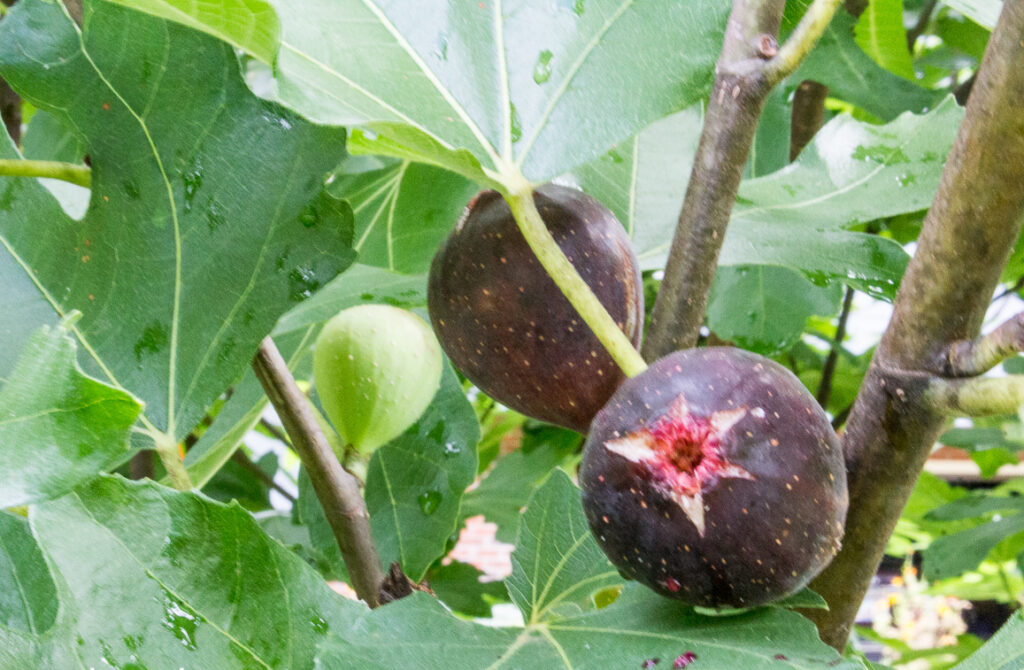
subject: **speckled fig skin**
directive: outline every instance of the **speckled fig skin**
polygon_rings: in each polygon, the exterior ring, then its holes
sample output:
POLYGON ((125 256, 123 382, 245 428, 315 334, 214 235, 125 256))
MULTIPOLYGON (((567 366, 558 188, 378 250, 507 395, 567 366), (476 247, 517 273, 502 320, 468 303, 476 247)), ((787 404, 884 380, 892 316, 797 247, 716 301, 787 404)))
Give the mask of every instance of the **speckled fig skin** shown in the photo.
MULTIPOLYGON (((434 258, 429 276, 428 301, 431 321, 441 343, 456 368, 494 399, 526 415, 586 433, 590 421, 624 379, 622 372, 534 256, 518 228, 508 205, 496 191, 484 191, 476 196, 434 258)), ((537 188, 534 196, 538 211, 561 248, 625 334, 638 345, 643 321, 643 292, 637 259, 624 229, 611 212, 594 198, 572 188, 550 184, 537 188)))
POLYGON ((705 348, 676 352, 654 363, 644 373, 626 381, 593 420, 579 472, 583 504, 590 526, 606 554, 620 571, 666 596, 710 608, 751 607, 781 598, 803 587, 828 564, 839 548, 848 504, 844 458, 825 412, 790 371, 763 357, 733 348, 705 348), (692 506, 692 488, 681 486, 677 468, 665 469, 663 460, 636 444, 655 444, 646 435, 667 435, 666 426, 677 425, 682 406, 691 425, 722 427, 715 447, 713 434, 701 443, 718 455, 705 465, 719 474, 705 473, 698 490, 702 511, 692 506))

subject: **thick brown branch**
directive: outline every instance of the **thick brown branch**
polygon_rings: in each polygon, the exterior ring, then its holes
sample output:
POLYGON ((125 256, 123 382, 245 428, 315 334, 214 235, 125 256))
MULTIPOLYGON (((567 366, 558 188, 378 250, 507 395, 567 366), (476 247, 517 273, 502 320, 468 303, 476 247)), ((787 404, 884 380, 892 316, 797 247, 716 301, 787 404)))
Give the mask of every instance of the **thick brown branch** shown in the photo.
POLYGON ((675 350, 694 346, 697 341, 722 243, 761 111, 770 88, 764 74, 761 36, 777 36, 784 1, 734 0, 702 133, 690 180, 671 247, 663 281, 652 314, 651 326, 642 352, 649 362, 675 350))
POLYGON ((990 333, 978 338, 954 342, 948 349, 945 372, 948 376, 963 377, 980 375, 989 370, 1008 358, 1024 350, 1024 311, 1009 319, 990 333))
POLYGON ((253 367, 270 401, 275 408, 311 480, 314 490, 337 541, 357 595, 373 608, 378 604, 378 595, 383 576, 377 552, 371 536, 368 513, 356 479, 344 471, 327 442, 313 414, 306 398, 296 384, 273 340, 268 337, 263 340, 253 361, 253 367))
POLYGON ((841 649, 894 526, 944 422, 943 414, 930 410, 919 398, 898 395, 886 382, 885 370, 930 371, 951 342, 976 337, 1002 268, 1019 233, 1024 203, 1024 183, 1019 176, 1024 160, 1024 68, 1019 67, 1024 60, 1024 2, 1005 2, 1000 21, 991 37, 954 148, 948 158, 936 197, 926 218, 916 251, 901 285, 891 323, 883 337, 845 428, 843 443, 847 456, 851 504, 843 549, 829 567, 810 585, 829 602, 830 610, 805 613, 817 623, 823 640, 841 649))

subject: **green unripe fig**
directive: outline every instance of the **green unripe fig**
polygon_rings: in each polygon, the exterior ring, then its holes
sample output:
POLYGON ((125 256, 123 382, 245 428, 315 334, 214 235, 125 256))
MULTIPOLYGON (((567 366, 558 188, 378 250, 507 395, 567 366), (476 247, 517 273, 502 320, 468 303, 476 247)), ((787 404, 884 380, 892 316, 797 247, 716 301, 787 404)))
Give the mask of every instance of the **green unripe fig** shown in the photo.
POLYGON ((366 455, 399 435, 417 420, 429 404, 440 385, 442 358, 440 347, 429 325, 413 313, 386 305, 362 305, 343 310, 327 322, 316 341, 314 353, 314 382, 324 410, 344 442, 366 455))

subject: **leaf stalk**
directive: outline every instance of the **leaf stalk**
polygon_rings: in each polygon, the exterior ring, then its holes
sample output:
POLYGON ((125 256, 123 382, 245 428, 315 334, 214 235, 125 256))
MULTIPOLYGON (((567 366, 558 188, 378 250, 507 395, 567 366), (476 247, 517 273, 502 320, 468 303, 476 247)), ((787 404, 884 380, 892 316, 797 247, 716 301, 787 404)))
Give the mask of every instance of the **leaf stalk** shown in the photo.
POLYGON ((54 161, 7 159, 0 159, 0 176, 49 178, 61 180, 87 188, 91 186, 91 170, 88 166, 54 161))

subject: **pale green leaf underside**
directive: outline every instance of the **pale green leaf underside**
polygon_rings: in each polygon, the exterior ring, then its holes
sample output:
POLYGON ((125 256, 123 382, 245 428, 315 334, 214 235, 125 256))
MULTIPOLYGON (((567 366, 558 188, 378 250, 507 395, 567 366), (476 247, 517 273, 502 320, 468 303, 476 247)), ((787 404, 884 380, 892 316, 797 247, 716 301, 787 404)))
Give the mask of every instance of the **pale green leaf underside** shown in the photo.
POLYGON ((985 28, 993 29, 997 22, 1004 3, 1000 0, 943 0, 945 4, 955 9, 985 28))
POLYGON ((273 63, 279 47, 280 25, 273 7, 263 0, 106 0, 161 18, 177 22, 212 35, 246 52, 267 64, 273 63))
POLYGON ((355 172, 344 163, 329 187, 332 193, 347 200, 355 216, 354 249, 358 252, 361 263, 409 274, 428 272, 435 251, 454 226, 460 214, 479 188, 476 183, 453 172, 429 165, 401 159, 355 172))
MULTIPOLYGON (((715 0, 692 0, 683 4, 672 0, 594 0, 554 4, 540 0, 461 0, 445 3, 381 0, 276 0, 283 33, 276 75, 278 99, 311 118, 335 124, 398 123, 434 138, 448 152, 466 148, 488 169, 515 164, 531 181, 544 181, 592 158, 645 125, 704 97, 710 85, 728 6, 715 0)), ((436 149, 426 162, 448 161, 436 149)), ((388 127, 373 126, 378 133, 388 134, 388 127)))
MULTIPOLYGON (((907 254, 892 240, 844 230, 851 225, 928 208, 936 190, 941 171, 964 111, 950 98, 933 111, 921 116, 906 114, 882 127, 839 116, 828 123, 794 163, 773 174, 742 182, 720 259, 722 265, 767 264, 791 267, 812 275, 838 278, 866 291, 890 296, 906 264, 907 254)), ((649 215, 637 220, 638 254, 644 267, 657 267, 664 263, 682 198, 682 189, 675 193, 663 192, 650 195, 649 215)), ((632 159, 634 166, 643 166, 646 159, 656 165, 666 160, 656 149, 649 159, 641 152, 632 159)), ((665 169, 684 176, 689 170, 689 164, 669 164, 665 169)), ((671 131, 671 118, 649 131, 663 133, 671 131)), ((623 148, 615 151, 628 157, 634 153, 623 148)), ((629 169, 625 159, 621 170, 629 169)), ((641 133, 637 141, 647 141, 641 133)))

